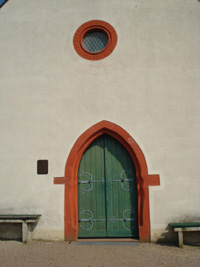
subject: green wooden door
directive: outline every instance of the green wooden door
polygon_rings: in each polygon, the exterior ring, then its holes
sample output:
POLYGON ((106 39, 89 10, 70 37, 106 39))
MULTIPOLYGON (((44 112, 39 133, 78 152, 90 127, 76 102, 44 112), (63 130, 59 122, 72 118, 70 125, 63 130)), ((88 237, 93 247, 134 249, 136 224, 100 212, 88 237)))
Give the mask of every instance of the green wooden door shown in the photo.
POLYGON ((138 237, 137 206, 137 193, 135 168, 131 158, 126 149, 115 139, 107 135, 103 135, 94 141, 85 152, 81 160, 78 173, 78 184, 79 226, 79 238, 94 237, 138 237))

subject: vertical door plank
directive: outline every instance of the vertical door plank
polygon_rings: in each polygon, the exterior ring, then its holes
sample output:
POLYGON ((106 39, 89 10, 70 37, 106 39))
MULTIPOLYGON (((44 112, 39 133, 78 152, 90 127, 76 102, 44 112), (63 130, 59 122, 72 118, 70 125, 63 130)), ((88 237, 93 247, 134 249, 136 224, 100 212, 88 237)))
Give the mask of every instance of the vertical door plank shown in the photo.
POLYGON ((85 152, 82 158, 79 166, 78 177, 79 182, 78 187, 79 223, 79 238, 90 237, 106 237, 106 223, 105 200, 105 189, 104 166, 104 140, 101 136, 91 144, 85 152), (85 182, 90 180, 90 184, 85 182))
POLYGON ((136 177, 135 168, 131 158, 129 154, 123 146, 116 140, 109 136, 105 136, 105 162, 106 184, 106 192, 107 214, 107 237, 138 237, 137 205, 137 198, 136 177))

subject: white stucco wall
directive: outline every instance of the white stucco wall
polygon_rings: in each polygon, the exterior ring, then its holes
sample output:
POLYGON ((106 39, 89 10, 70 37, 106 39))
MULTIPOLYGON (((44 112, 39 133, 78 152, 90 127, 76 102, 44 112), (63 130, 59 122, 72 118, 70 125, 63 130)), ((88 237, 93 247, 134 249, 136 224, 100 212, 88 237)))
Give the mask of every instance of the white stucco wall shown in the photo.
POLYGON ((62 177, 69 152, 77 138, 89 127, 102 120, 108 120, 121 126, 134 138, 143 151, 146 158, 150 174, 160 174, 160 186, 150 188, 151 237, 153 242, 161 238, 170 222, 185 220, 200 220, 200 180, 199 175, 200 143, 199 135, 200 129, 200 3, 196 0, 128 0, 124 1, 116 0, 87 1, 83 0, 42 0, 22 0, 14 1, 10 0, 0 11, 0 183, 0 213, 36 213, 43 214, 34 233, 35 238, 56 239, 63 239, 64 225, 64 185, 53 185, 53 177, 62 177), (92 19, 104 20, 114 27, 118 36, 117 46, 110 56, 100 61, 88 61, 78 56, 74 50, 72 41, 75 32, 80 25, 92 19), (36 165, 38 159, 49 159, 49 175, 37 175, 36 165))

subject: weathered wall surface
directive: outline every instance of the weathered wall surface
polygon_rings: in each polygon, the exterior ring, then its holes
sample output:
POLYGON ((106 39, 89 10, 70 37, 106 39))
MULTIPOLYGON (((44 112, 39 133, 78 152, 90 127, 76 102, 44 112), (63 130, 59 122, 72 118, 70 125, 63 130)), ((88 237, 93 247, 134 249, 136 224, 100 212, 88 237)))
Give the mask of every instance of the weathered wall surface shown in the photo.
POLYGON ((147 161, 149 173, 160 174, 161 187, 150 188, 151 237, 153 242, 164 238, 169 223, 184 220, 200 220, 200 182, 199 175, 200 143, 199 135, 200 129, 200 48, 200 3, 196 0, 157 0, 95 1, 78 0, 43 1, 37 0, 31 1, 20 0, 7 2, 0 11, 0 129, 0 213, 34 213, 43 214, 34 232, 35 238, 56 239, 63 239, 64 211, 64 185, 53 185, 53 177, 63 177, 65 164, 71 148, 81 133, 94 124, 102 120, 108 120, 121 126, 135 139, 143 151, 147 161), (118 36, 117 46, 110 56, 100 61, 88 61, 78 56, 73 47, 73 35, 80 25, 92 19, 104 20, 114 27, 118 36), (49 175, 37 175, 36 166, 38 159, 49 159, 49 175))

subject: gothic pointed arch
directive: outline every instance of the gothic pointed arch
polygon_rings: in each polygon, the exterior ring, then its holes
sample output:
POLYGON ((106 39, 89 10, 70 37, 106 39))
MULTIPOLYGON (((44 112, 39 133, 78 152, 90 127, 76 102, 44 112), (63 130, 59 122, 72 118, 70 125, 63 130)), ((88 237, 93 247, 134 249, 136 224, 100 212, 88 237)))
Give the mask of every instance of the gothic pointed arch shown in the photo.
POLYGON ((137 184, 138 206, 138 217, 139 237, 140 241, 150 241, 150 221, 149 198, 149 191, 148 187, 151 186, 159 185, 159 175, 149 175, 145 157, 141 149, 134 139, 123 129, 119 126, 111 122, 103 120, 88 129, 77 139, 72 148, 68 157, 65 168, 65 177, 54 178, 54 184, 65 184, 65 208, 64 224, 65 240, 77 240, 78 236, 78 172, 79 164, 83 154, 89 145, 97 138, 104 134, 108 134, 117 140, 126 148, 130 155, 136 168, 137 184))

